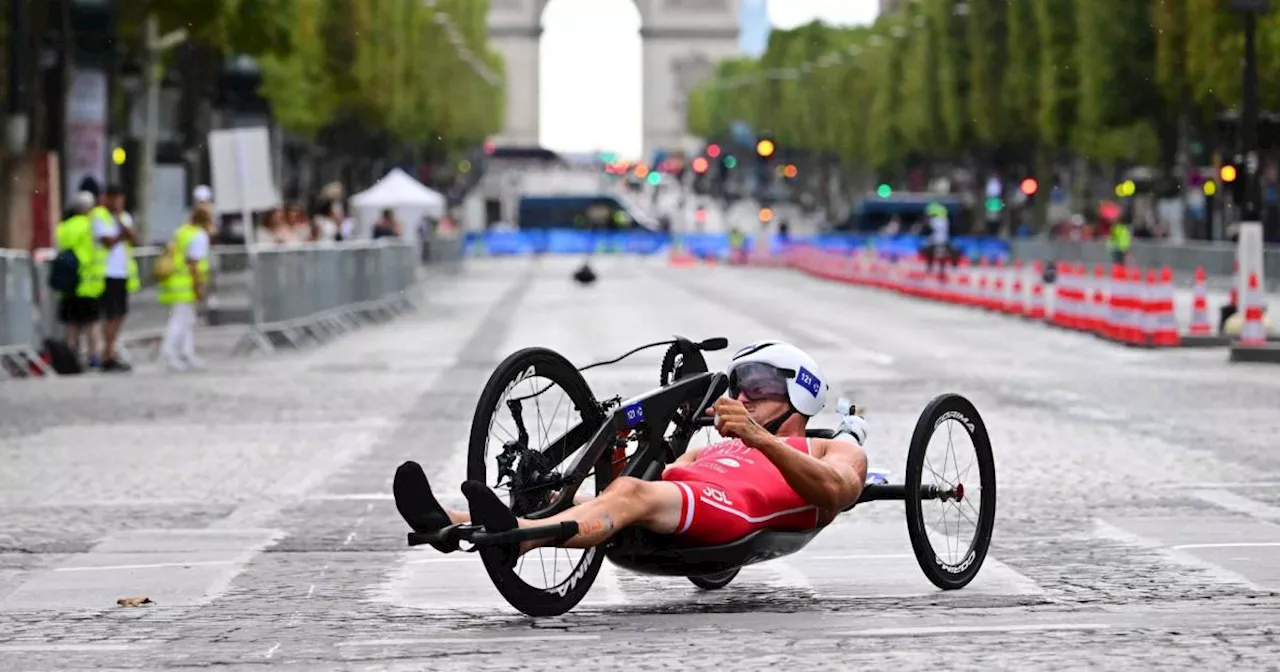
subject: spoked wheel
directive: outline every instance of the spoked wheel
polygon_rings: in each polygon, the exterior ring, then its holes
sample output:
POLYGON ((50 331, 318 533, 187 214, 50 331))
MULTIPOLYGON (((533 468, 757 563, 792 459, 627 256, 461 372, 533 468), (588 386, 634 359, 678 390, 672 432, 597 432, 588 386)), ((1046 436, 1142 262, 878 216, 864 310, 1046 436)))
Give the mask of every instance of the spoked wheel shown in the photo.
POLYGON ((734 569, 723 572, 702 576, 693 576, 689 577, 690 581, 699 588, 706 590, 716 590, 725 587, 736 577, 740 570, 738 569, 734 569))
MULTIPOLYGON (((545 507, 557 490, 558 476, 573 464, 603 421, 586 380, 566 358, 547 348, 527 348, 512 354, 498 366, 486 384, 476 408, 469 441, 468 479, 485 483, 498 494, 518 517, 545 507), (553 465, 543 451, 577 424, 586 423, 591 431, 583 433, 581 444, 570 446, 565 459, 553 465)), ((529 616, 553 616, 567 613, 587 594, 605 558, 601 548, 584 549, 538 548, 520 557, 513 570, 502 563, 500 549, 480 547, 479 551, 489 576, 500 593, 514 607, 529 616)), ((612 478, 606 456, 582 484, 575 499, 602 492, 612 478)))
POLYGON ((971 402, 961 395, 945 394, 935 398, 922 412, 913 434, 907 459, 905 506, 908 530, 914 553, 922 570, 932 583, 944 590, 963 588, 976 576, 985 558, 991 539, 996 509, 996 478, 990 440, 982 419, 971 402))

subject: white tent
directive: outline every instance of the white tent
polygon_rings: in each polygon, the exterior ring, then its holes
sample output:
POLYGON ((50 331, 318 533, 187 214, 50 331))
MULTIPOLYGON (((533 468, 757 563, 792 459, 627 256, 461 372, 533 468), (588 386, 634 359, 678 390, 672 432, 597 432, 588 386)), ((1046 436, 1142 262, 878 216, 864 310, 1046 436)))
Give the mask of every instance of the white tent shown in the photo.
POLYGON ((350 202, 358 227, 355 236, 359 238, 367 238, 371 236, 373 226, 381 215, 382 210, 389 208, 393 210, 401 225, 403 237, 416 240, 422 218, 427 217, 438 220, 446 214, 447 200, 443 195, 423 185, 401 169, 395 168, 366 191, 353 195, 350 202))

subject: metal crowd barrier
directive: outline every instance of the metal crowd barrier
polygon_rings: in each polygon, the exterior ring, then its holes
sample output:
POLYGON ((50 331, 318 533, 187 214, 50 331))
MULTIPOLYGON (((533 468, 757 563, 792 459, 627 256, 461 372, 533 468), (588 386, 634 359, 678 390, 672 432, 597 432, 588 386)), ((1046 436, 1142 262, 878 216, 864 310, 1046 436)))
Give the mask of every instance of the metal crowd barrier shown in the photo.
MULTIPOLYGON (((1231 243, 1193 242, 1174 244, 1134 240, 1129 251, 1129 262, 1142 267, 1170 267, 1178 278, 1192 278, 1197 267, 1203 267, 1213 284, 1228 285, 1233 274, 1237 251, 1236 245, 1231 243)), ((1083 241, 1032 239, 1021 239, 1012 242, 1012 258, 1023 260, 1081 262, 1091 266, 1098 264, 1110 265, 1113 256, 1104 241, 1083 241)), ((1269 247, 1263 251, 1264 272, 1268 289, 1274 291, 1280 288, 1280 249, 1269 247)))
MULTIPOLYGON (((141 289, 130 297, 130 312, 125 321, 116 347, 127 361, 137 361, 132 350, 150 347, 152 360, 158 355, 169 313, 168 308, 158 303, 158 291, 152 268, 164 249, 157 246, 147 246, 134 249, 134 258, 137 262, 141 289)), ((245 254, 242 247, 217 245, 210 249, 210 294, 215 300, 231 306, 233 313, 242 304, 241 312, 248 313, 247 276, 243 271, 245 254)), ((30 300, 34 305, 37 316, 36 333, 43 338, 62 340, 65 336, 65 327, 57 319, 58 295, 48 287, 48 277, 55 252, 51 249, 40 249, 34 253, 33 284, 30 300)), ((220 314, 218 310, 211 310, 205 318, 211 323, 218 323, 218 315, 228 312, 224 309, 220 314)), ((246 316, 241 322, 249 322, 246 316)))
POLYGON ((282 346, 297 348, 308 342, 324 343, 339 335, 367 324, 384 322, 417 307, 410 293, 416 284, 420 250, 416 246, 399 240, 383 239, 369 242, 318 243, 279 248, 256 248, 247 256, 250 278, 251 302, 251 329, 232 352, 241 353, 255 349, 271 352, 282 346))
POLYGON ((39 354, 40 341, 35 307, 32 301, 35 275, 31 256, 27 252, 0 250, 0 368, 10 377, 26 377, 32 374, 45 375, 51 371, 39 354))

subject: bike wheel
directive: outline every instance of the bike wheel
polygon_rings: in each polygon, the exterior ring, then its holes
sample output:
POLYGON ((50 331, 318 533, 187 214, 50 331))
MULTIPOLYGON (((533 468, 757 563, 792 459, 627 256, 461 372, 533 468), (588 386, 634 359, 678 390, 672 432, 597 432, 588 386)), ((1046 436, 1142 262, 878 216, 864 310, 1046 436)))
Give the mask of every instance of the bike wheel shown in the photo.
POLYGON ((922 570, 933 584, 945 591, 963 588, 976 576, 986 556, 991 539, 996 511, 996 476, 990 441, 984 422, 972 403, 958 394, 944 394, 935 398, 923 411, 914 430, 907 459, 905 508, 909 535, 915 556, 922 570), (974 450, 974 459, 962 468, 955 449, 955 441, 966 437, 974 450), (945 438, 941 467, 928 454, 934 437, 945 438), (935 498, 922 497, 922 489, 930 486, 947 495, 935 498), (939 531, 939 525, 946 540, 936 545, 930 533, 939 531), (947 476, 944 472, 954 465, 956 476, 947 476), (967 545, 962 541, 966 532, 973 534, 967 545), (972 481, 973 469, 976 465, 977 484, 972 481), (947 521, 947 514, 955 514, 955 521, 947 521), (934 509, 941 510, 942 516, 935 515, 934 509))
POLYGON ((718 590, 728 585, 739 573, 740 569, 733 569, 718 573, 701 576, 691 576, 687 578, 696 586, 704 590, 718 590))
MULTIPOLYGON (((586 445, 572 447, 566 459, 558 465, 545 464, 538 458, 550 442, 581 421, 593 427, 588 437, 604 422, 586 380, 566 358, 547 348, 525 348, 511 355, 497 367, 484 387, 476 408, 469 439, 468 479, 481 482, 496 490, 517 517, 539 509, 549 503, 552 491, 535 487, 539 480, 553 472, 567 469, 586 445), (499 488, 502 479, 510 478, 510 491, 505 497, 499 488), (520 404, 519 421, 508 402, 515 400, 520 404), (496 440, 498 462, 494 464, 490 455, 496 440), (531 413, 526 409, 532 406, 539 409, 531 413), (550 407, 549 414, 539 404, 550 407), (564 394, 553 392, 557 386, 564 394)), ((552 616, 566 613, 579 603, 589 590, 604 560, 604 548, 578 549, 538 548, 522 556, 513 569, 503 564, 498 549, 481 547, 479 552, 489 576, 502 596, 515 608, 529 616, 552 616), (524 579, 527 565, 530 577, 551 582, 544 587, 536 587, 524 579)), ((594 485, 598 495, 612 479, 607 454, 583 483, 582 490, 594 485)))

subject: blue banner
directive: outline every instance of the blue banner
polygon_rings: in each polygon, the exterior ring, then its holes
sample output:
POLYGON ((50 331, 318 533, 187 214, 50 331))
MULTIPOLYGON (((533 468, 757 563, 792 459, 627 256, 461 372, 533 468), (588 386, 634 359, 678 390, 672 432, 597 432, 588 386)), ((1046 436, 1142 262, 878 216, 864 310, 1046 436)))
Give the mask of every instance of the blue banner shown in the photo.
MULTIPOLYGON (((578 255, 591 254, 615 254, 648 255, 683 252, 699 258, 726 259, 732 250, 728 233, 665 234, 642 231, 607 232, 566 229, 489 232, 469 232, 466 236, 467 254, 471 256, 502 256, 548 254, 578 255)), ((811 236, 790 236, 787 240, 775 234, 767 240, 767 249, 773 254, 780 254, 793 245, 801 245, 839 254, 850 254, 859 250, 870 250, 882 258, 897 258, 916 254, 925 244, 924 237, 911 235, 887 236, 846 233, 830 233, 811 236)), ((1010 257, 1009 241, 988 237, 959 237, 951 240, 951 244, 964 256, 973 261, 982 259, 1007 261, 1010 257)), ((746 236, 747 249, 756 249, 755 237, 746 236)))

